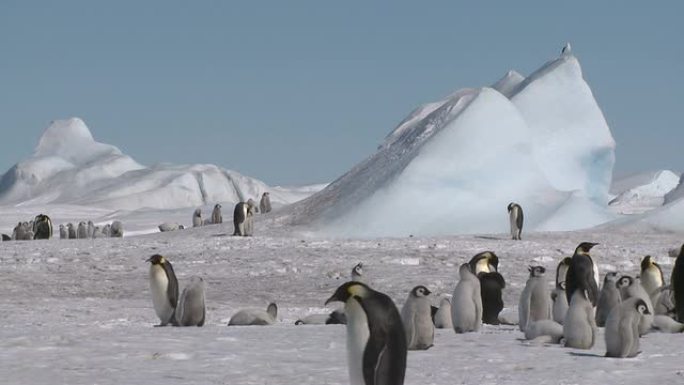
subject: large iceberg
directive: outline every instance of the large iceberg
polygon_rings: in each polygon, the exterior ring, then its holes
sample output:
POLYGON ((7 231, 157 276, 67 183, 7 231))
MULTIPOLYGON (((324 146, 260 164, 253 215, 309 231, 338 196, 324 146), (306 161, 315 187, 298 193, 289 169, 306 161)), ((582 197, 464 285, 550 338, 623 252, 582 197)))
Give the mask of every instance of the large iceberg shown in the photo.
POLYGON ((506 206, 513 200, 525 209, 525 230, 571 230, 595 226, 615 217, 607 209, 614 157, 615 143, 603 115, 583 77, 579 62, 568 50, 527 77, 512 70, 491 87, 460 90, 443 100, 419 107, 393 130, 376 153, 339 178, 322 191, 292 206, 288 214, 291 223, 310 226, 320 233, 341 236, 381 236, 434 235, 459 233, 506 232, 508 227, 506 206))

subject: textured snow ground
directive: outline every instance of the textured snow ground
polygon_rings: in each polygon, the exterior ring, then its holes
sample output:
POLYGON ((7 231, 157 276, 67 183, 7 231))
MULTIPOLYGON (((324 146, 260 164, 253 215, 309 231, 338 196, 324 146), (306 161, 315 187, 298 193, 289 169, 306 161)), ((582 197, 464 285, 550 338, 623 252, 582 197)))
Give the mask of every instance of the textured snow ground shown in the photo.
MULTIPOLYGON (((361 260, 373 287, 388 294, 401 306, 411 287, 423 283, 436 293, 451 293, 456 282, 457 266, 479 251, 491 249, 501 257, 500 270, 508 282, 504 295, 507 311, 513 313, 526 279, 527 264, 542 264, 553 272, 558 258, 570 254, 579 241, 601 242, 593 251, 602 272, 612 268, 635 275, 642 255, 652 254, 669 275, 673 261, 666 252, 682 243, 681 237, 673 234, 638 234, 583 232, 526 234, 524 241, 512 242, 503 234, 430 238, 385 238, 369 240, 310 239, 284 228, 265 228, 268 222, 259 217, 254 238, 231 237, 232 225, 226 224, 182 231, 113 239, 16 242, 0 242, 0 376, 6 384, 347 384, 345 326, 294 326, 294 320, 308 314, 330 311, 322 305, 338 285, 345 281, 352 266, 361 260), (182 288, 191 275, 201 275, 207 280, 207 326, 200 328, 154 328, 158 322, 151 304, 145 259, 157 252, 171 259, 182 288), (280 308, 278 325, 265 327, 226 327, 231 314, 244 307, 265 308, 269 301, 276 301, 280 308)), ((596 346, 590 352, 567 349, 554 345, 537 345, 519 340, 523 335, 513 326, 486 326, 481 332, 457 336, 452 330, 437 330, 434 348, 423 352, 409 352, 406 384, 513 384, 546 383, 581 384, 604 383, 641 384, 662 381, 683 382, 684 335, 648 334, 641 342, 642 354, 635 359, 610 359, 599 357, 605 353, 602 330, 596 346)))

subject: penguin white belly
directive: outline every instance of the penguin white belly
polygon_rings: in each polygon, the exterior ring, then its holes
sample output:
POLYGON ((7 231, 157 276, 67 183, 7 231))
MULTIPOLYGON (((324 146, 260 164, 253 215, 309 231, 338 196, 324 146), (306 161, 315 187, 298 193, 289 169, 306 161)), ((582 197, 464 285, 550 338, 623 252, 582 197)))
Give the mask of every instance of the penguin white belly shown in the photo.
POLYGON ((659 270, 655 269, 648 269, 642 273, 641 280, 642 285, 646 291, 648 295, 653 295, 654 291, 664 285, 662 279, 662 278, 659 270))
POLYGON ((592 258, 593 271, 594 275, 594 279, 596 283, 596 287, 600 290, 601 287, 600 282, 600 276, 598 268, 598 266, 594 260, 592 258))
POLYGON ((365 385, 363 374, 363 357, 370 333, 368 326, 368 319, 360 303, 353 299, 351 299, 345 303, 345 310, 347 318, 347 344, 348 364, 350 380, 350 385, 365 385))
POLYGON ((150 269, 150 287, 155 311, 163 324, 169 320, 174 310, 171 306, 168 298, 167 291, 169 282, 163 267, 156 265, 152 265, 150 269))
POLYGON ((514 240, 517 235, 517 231, 516 214, 516 209, 513 209, 510 214, 510 232, 512 239, 513 237, 514 240))

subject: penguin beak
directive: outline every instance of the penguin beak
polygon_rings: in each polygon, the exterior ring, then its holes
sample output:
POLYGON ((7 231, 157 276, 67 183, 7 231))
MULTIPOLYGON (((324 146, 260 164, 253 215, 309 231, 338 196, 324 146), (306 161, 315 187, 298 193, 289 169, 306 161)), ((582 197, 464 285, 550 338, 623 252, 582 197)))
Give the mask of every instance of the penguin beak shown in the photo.
POLYGON ((330 298, 325 301, 325 303, 326 307, 329 303, 338 301, 341 302, 342 302, 341 300, 337 298, 337 292, 330 297, 330 298))
POLYGON ((144 262, 151 262, 152 258, 151 256, 150 258, 149 258, 144 262))

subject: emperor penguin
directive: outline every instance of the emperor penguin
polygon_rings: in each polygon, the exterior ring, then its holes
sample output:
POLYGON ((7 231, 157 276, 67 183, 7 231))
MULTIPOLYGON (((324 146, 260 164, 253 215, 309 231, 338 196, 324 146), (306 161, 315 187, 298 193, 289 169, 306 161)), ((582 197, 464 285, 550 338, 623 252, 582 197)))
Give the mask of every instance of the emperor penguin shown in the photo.
POLYGON ((89 220, 87 223, 87 238, 94 238, 94 235, 95 227, 93 222, 89 220))
POLYGON ((175 313, 178 300, 178 283, 171 263, 165 258, 159 254, 155 254, 146 261, 151 263, 149 272, 150 282, 150 286, 154 308, 157 315, 160 319, 160 324, 157 326, 165 326, 170 323, 176 325, 175 313))
POLYGON ((453 324, 451 316, 451 301, 447 298, 442 298, 439 308, 434 316, 434 323, 436 328, 445 329, 453 328, 453 324))
POLYGON ((50 239, 53 234, 53 227, 52 222, 49 216, 42 214, 35 217, 33 226, 34 238, 32 239, 50 239))
POLYGON ((634 357, 639 354, 639 325, 642 317, 650 314, 650 310, 643 299, 634 297, 629 299, 614 307, 610 313, 606 322, 605 333, 606 351, 606 357, 614 357, 619 358, 634 357))
POLYGON ((270 193, 265 191, 262 195, 260 202, 260 207, 262 215, 263 214, 269 213, 271 210, 270 193))
POLYGON ((482 323, 482 319, 483 305, 480 290, 480 281, 471 270, 471 264, 465 263, 460 266, 459 271, 460 279, 454 290, 452 297, 452 322, 455 333, 460 333, 479 331, 482 323))
POLYGON ((496 254, 490 251, 486 251, 478 254, 471 258, 469 262, 470 270, 476 275, 480 282, 480 288, 482 303, 482 319, 483 323, 496 325, 499 324, 498 316, 504 306, 502 296, 502 292, 505 287, 505 281, 502 275, 498 271, 499 260, 496 254))
POLYGON ((571 45, 568 41, 562 49, 561 54, 562 55, 571 55, 572 53, 571 45))
POLYGON ((570 301, 570 305, 563 324, 563 335, 565 339, 565 346, 568 347, 582 349, 589 349, 594 345, 597 328, 595 321, 593 308, 592 304, 588 298, 587 290, 578 290, 574 291, 570 301))
POLYGON ((253 236, 254 232, 254 215, 259 212, 258 206, 254 200, 250 198, 247 202, 248 209, 247 212, 247 217, 245 221, 245 231, 249 236, 253 236))
POLYGON ((680 323, 676 321, 672 318, 668 316, 664 315, 654 315, 653 320, 652 329, 665 333, 680 333, 684 332, 684 324, 680 323))
POLYGON ((193 213, 192 218, 192 223, 193 227, 199 227, 203 225, 202 217, 201 212, 201 208, 197 208, 193 213))
POLYGON ((528 270, 529 272, 529 277, 520 297, 518 309, 519 315, 519 327, 520 331, 525 331, 529 323, 541 320, 552 319, 552 306, 550 293, 545 278, 545 273, 546 269, 542 266, 530 266, 528 270))
POLYGON ((674 300, 674 296, 672 291, 669 286, 664 286, 659 289, 653 298, 654 314, 657 315, 663 315, 668 316, 674 319, 676 318, 675 304, 674 300))
POLYGON ((664 280, 662 271, 659 265, 653 259, 649 254, 641 260, 641 268, 640 279, 643 287, 652 299, 657 290, 664 285, 664 280))
POLYGON ((67 226, 68 234, 68 238, 71 239, 77 239, 76 233, 76 229, 75 229, 73 224, 72 223, 68 223, 67 226))
POLYGON ((566 296, 569 302, 576 291, 586 291, 587 298, 591 303, 595 307, 598 299, 598 268, 591 256, 589 255, 589 251, 598 243, 583 242, 577 247, 569 265, 566 276, 566 296))
POLYGON ((562 325, 564 321, 569 306, 565 292, 565 281, 561 281, 551 293, 551 298, 553 302, 552 311, 552 317, 554 321, 562 325))
POLYGON ((211 220, 213 224, 220 224, 223 222, 222 217, 221 210, 222 206, 221 205, 217 203, 214 207, 212 213, 211 220))
POLYGON ((563 336, 563 326, 560 324, 550 319, 544 319, 542 320, 529 322, 524 332, 525 334, 525 339, 530 340, 536 339, 540 337, 548 337, 550 343, 559 343, 563 336))
POLYGON ((351 280, 354 281, 359 282, 363 282, 365 281, 363 275, 363 266, 362 262, 360 262, 354 266, 351 271, 351 280))
POLYGON ((104 237, 110 237, 111 235, 111 225, 109 224, 105 224, 102 229, 102 234, 103 232, 104 237))
POLYGON ((595 320, 598 327, 604 327, 611 310, 622 301, 621 295, 617 285, 618 281, 617 272, 609 272, 605 275, 602 289, 601 289, 596 310, 595 320))
POLYGON ((68 239, 68 232, 66 228, 63 224, 60 224, 59 227, 60 235, 60 239, 68 239))
POLYGON ((671 275, 671 283, 670 287, 674 298, 674 307, 677 321, 684 323, 684 244, 680 249, 677 257, 675 261, 671 275))
POLYGON ((192 276, 189 283, 184 289, 180 297, 175 313, 176 321, 179 326, 196 326, 200 327, 204 325, 206 313, 205 298, 206 285, 203 279, 198 276, 192 276))
POLYGON ((434 338, 434 325, 432 320, 430 295, 431 291, 423 285, 419 285, 412 289, 401 311, 401 315, 406 334, 407 346, 408 350, 426 350, 433 346, 434 338))
POLYGON ((2 234, 1 238, 3 242, 4 241, 8 241, 12 240, 11 236, 10 236, 6 234, 2 234))
POLYGON ((524 221, 523 212, 521 207, 518 203, 511 202, 508 206, 508 210, 510 222, 510 229, 511 235, 513 240, 521 240, 521 234, 523 226, 523 219, 524 221))
POLYGON ((122 238, 124 234, 124 230, 122 222, 118 221, 114 221, 111 225, 110 230, 110 237, 113 237, 122 238))
POLYGON ((166 232, 175 231, 179 230, 181 225, 177 224, 179 223, 164 222, 158 226, 160 232, 166 232))
POLYGON ((87 237, 87 226, 85 222, 81 221, 82 222, 79 222, 77 229, 77 239, 86 239, 87 237))
POLYGON ((624 301, 630 298, 640 298, 645 302, 648 308, 649 312, 644 314, 639 323, 639 331, 640 335, 646 334, 651 328, 653 321, 653 316, 654 310, 650 297, 641 284, 640 279, 625 275, 620 278, 617 285, 621 295, 622 301, 624 301))
POLYGON ((261 309, 243 309, 234 314, 229 321, 228 326, 246 326, 250 325, 255 326, 264 326, 276 323, 278 309, 276 303, 270 303, 265 311, 261 309))
POLYGON ((20 222, 14 227, 12 237, 13 240, 23 240, 25 237, 27 231, 28 230, 24 228, 23 222, 20 222))
POLYGON ((252 218, 254 214, 254 208, 256 207, 248 202, 240 202, 235 206, 233 219, 234 225, 234 235, 243 236, 249 236, 253 235, 253 229, 252 218))
POLYGON ((396 385, 402 385, 404 381, 407 357, 407 344, 405 331, 399 312, 390 297, 369 287, 363 283, 351 281, 339 286, 334 294, 327 300, 326 304, 336 301, 345 303, 345 311, 347 318, 347 360, 351 385, 391 384, 396 385))

